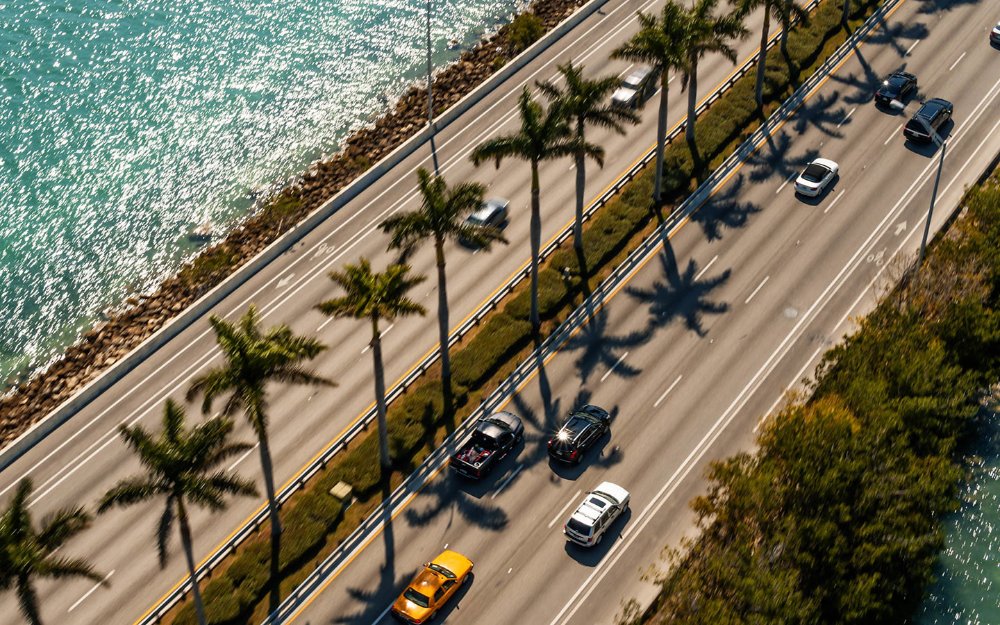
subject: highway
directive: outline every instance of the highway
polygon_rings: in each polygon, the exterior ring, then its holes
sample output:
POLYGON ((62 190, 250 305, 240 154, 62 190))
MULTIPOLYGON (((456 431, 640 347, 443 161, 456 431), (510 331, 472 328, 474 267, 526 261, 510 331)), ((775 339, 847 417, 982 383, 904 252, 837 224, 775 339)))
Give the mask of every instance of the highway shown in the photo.
POLYGON ((438 622, 478 624, 592 625, 612 623, 625 599, 651 600, 656 588, 640 578, 663 548, 695 533, 687 503, 706 488, 705 472, 710 461, 752 448, 755 429, 812 370, 822 353, 853 328, 851 319, 870 311, 878 294, 919 247, 937 163, 937 150, 905 144, 900 128, 919 104, 912 101, 902 115, 876 110, 870 97, 882 76, 902 66, 919 76, 921 97, 945 97, 955 104, 954 123, 943 128, 949 144, 932 229, 937 231, 972 182, 1000 150, 1000 51, 989 46, 986 32, 1000 17, 996 3, 903 0, 892 15, 805 103, 700 211, 691 216, 584 327, 502 406, 526 420, 526 443, 482 483, 469 483, 442 471, 334 575, 292 620, 298 625, 389 623, 388 608, 418 567, 448 547, 475 561, 475 578, 439 616, 438 622), (567 544, 560 527, 584 492, 607 479, 632 491, 631 512, 591 551, 567 544), (545 440, 572 407, 583 402, 600 404, 616 415, 610 432, 576 469, 553 465, 546 457, 545 440), (840 178, 816 201, 797 198, 787 180, 818 155, 840 162, 840 178))
MULTIPOLYGON (((277 483, 289 481, 324 445, 335 438, 373 402, 367 325, 342 321, 330 322, 311 307, 335 292, 325 273, 365 255, 381 268, 394 257, 385 251, 386 239, 375 226, 394 211, 416 208, 415 169, 430 166, 428 148, 423 148, 400 164, 218 305, 212 312, 233 320, 253 301, 263 312, 265 324, 289 323, 297 333, 315 336, 332 347, 313 363, 315 370, 340 384, 334 389, 272 387, 271 395, 270 436, 277 483)), ((475 169, 467 158, 472 148, 484 139, 516 129, 515 102, 522 85, 556 76, 555 65, 570 58, 588 68, 588 73, 625 72, 629 64, 609 61, 608 54, 636 30, 636 10, 657 11, 659 1, 612 0, 437 136, 442 170, 448 181, 477 180, 489 185, 488 194, 510 198, 513 216, 505 234, 511 243, 488 254, 474 254, 460 247, 448 247, 451 317, 455 326, 527 262, 528 168, 518 161, 475 169)), ((21 478, 32 477, 36 488, 31 510, 39 517, 61 506, 92 505, 115 481, 139 471, 139 465, 118 440, 116 429, 120 423, 140 423, 158 430, 165 398, 182 399, 191 378, 217 363, 213 336, 205 317, 188 328, 0 474, 0 500, 5 501, 21 478)), ((95 589, 90 581, 76 579, 38 585, 44 620, 59 623, 131 623, 186 575, 179 547, 174 541, 171 560, 163 571, 157 564, 153 537, 161 508, 152 505, 103 515, 93 527, 64 548, 67 554, 85 557, 109 577, 110 589, 95 589)), ((437 344, 432 252, 424 249, 410 259, 416 271, 432 277, 417 296, 432 311, 428 317, 402 320, 385 329, 383 344, 389 381, 396 380, 437 344)), ((608 150, 604 169, 588 164, 588 198, 596 197, 654 143, 656 101, 644 111, 642 124, 623 137, 593 132, 590 137, 608 150)), ((574 182, 569 159, 542 166, 543 235, 547 240, 569 223, 573 214, 574 182)), ((224 514, 209 515, 197 510, 192 518, 196 557, 206 556, 261 505, 263 500, 236 500, 224 514)), ((729 61, 707 57, 700 66, 701 95, 709 93, 734 70, 729 61)), ((670 124, 682 117, 685 105, 679 81, 672 82, 670 124)), ((260 483, 257 454, 253 451, 232 466, 260 483)), ((1 624, 21 622, 12 595, 3 594, 1 624)), ((737 45, 741 60, 753 55, 758 38, 753 34, 737 45)), ((249 428, 239 421, 238 438, 253 440, 249 428)), ((752 34, 758 30, 759 16, 747 20, 752 34)), ((197 404, 188 408, 191 419, 199 419, 197 404)))

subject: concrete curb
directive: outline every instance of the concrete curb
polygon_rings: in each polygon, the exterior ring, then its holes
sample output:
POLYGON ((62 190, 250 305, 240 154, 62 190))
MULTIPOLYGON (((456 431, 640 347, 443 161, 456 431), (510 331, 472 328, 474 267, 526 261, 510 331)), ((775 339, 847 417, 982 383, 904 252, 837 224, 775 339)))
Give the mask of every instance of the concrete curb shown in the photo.
MULTIPOLYGON (((286 251, 350 201, 429 141, 429 128, 424 127, 316 210, 291 230, 280 237, 172 320, 16 439, 0 452, 0 470, 4 470, 49 434, 68 421, 85 406, 116 383, 161 347, 177 336, 241 286, 264 267, 286 251)), ((447 127, 585 19, 598 10, 608 0, 593 0, 575 11, 542 38, 435 119, 435 125, 439 130, 447 127)))

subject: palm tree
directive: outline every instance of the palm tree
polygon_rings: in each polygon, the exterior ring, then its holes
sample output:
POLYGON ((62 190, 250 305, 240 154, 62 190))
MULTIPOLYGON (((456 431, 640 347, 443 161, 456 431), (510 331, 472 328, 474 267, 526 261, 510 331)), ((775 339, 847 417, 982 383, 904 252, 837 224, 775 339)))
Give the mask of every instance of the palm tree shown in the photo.
POLYGON ((7 508, 0 515, 0 590, 13 589, 17 596, 21 613, 31 625, 41 625, 38 597, 33 586, 33 580, 37 578, 51 578, 56 579, 76 576, 88 578, 107 586, 106 578, 94 570, 90 564, 82 559, 53 556, 54 552, 66 544, 71 538, 90 525, 92 517, 81 507, 60 509, 44 518, 38 531, 34 529, 27 503, 33 488, 31 479, 25 478, 19 483, 7 508))
POLYGON ((848 24, 849 15, 850 11, 851 4, 851 0, 843 0, 843 6, 841 20, 841 24, 846 28, 848 24))
POLYGON ((210 320, 225 361, 222 365, 207 372, 193 380, 187 394, 188 401, 203 392, 202 411, 207 414, 211 412, 214 400, 223 395, 230 395, 223 409, 223 415, 231 416, 238 410, 242 411, 258 438, 260 459, 268 503, 271 528, 271 569, 270 612, 274 612, 280 603, 279 576, 281 525, 273 475, 273 466, 269 449, 267 407, 265 388, 269 381, 297 384, 334 386, 333 382, 318 376, 302 367, 303 361, 313 359, 326 348, 314 339, 294 335, 288 326, 282 325, 263 331, 259 328, 260 318, 255 306, 251 305, 237 323, 233 324, 213 315, 210 320))
POLYGON ((252 483, 226 470, 217 469, 225 460, 253 447, 246 443, 232 443, 227 440, 233 429, 233 422, 227 418, 214 418, 185 430, 185 414, 180 406, 168 399, 163 413, 163 431, 156 438, 139 425, 131 427, 121 424, 119 431, 123 440, 138 456, 147 473, 119 481, 101 499, 98 510, 103 513, 114 506, 124 507, 164 496, 166 504, 157 529, 158 556, 161 568, 166 564, 166 543, 176 516, 191 581, 198 622, 202 625, 207 623, 197 578, 187 506, 187 502, 219 511, 227 507, 223 497, 230 495, 256 496, 257 492, 252 483))
POLYGON ((442 176, 432 176, 424 167, 417 170, 419 188, 422 198, 422 204, 420 209, 395 215, 382 222, 379 227, 391 236, 389 249, 400 249, 405 257, 413 251, 417 244, 427 239, 432 239, 435 248, 438 284, 438 310, 440 353, 442 365, 442 383, 445 414, 450 415, 453 408, 453 397, 449 348, 449 315, 446 282, 446 264, 443 246, 447 240, 465 240, 488 249, 493 240, 507 243, 498 229, 476 226, 466 222, 465 218, 481 207, 485 190, 483 184, 464 182, 449 189, 442 176))
POLYGON ((611 53, 611 57, 646 63, 655 67, 660 73, 661 89, 658 116, 656 162, 654 190, 654 200, 660 204, 662 197, 663 162, 666 138, 669 85, 669 72, 684 67, 685 56, 682 44, 684 32, 684 9, 673 0, 669 0, 664 6, 660 18, 639 12, 638 17, 640 29, 630 40, 611 53))
POLYGON ((533 99, 525 86, 518 103, 522 127, 516 133, 487 140, 474 149, 471 156, 473 163, 477 166, 487 160, 495 160, 497 169, 504 158, 517 158, 528 161, 531 167, 531 202, 530 235, 531 261, 530 265, 531 285, 531 305, 530 320, 536 337, 540 330, 540 320, 538 308, 538 271, 541 231, 539 165, 542 161, 556 159, 576 154, 580 150, 603 165, 603 151, 596 146, 582 142, 571 134, 568 122, 555 106, 546 110, 533 99))
POLYGON ((686 87, 688 94, 688 110, 686 128, 686 139, 695 162, 700 163, 695 136, 695 119, 697 103, 697 73, 699 60, 709 53, 718 53, 735 64, 737 58, 735 49, 730 45, 730 41, 744 38, 748 32, 743 23, 743 14, 739 11, 732 11, 720 17, 714 15, 720 0, 695 0, 694 5, 684 12, 684 35, 681 43, 686 57, 684 68, 686 87))
POLYGON ((385 477, 392 465, 388 444, 383 360, 381 348, 381 331, 378 323, 382 320, 391 321, 397 318, 415 314, 424 315, 426 310, 407 296, 408 291, 425 280, 426 276, 409 276, 410 266, 403 264, 392 264, 382 273, 372 272, 370 262, 362 257, 356 265, 347 264, 342 272, 330 272, 329 277, 346 292, 343 296, 324 301, 315 307, 324 314, 336 318, 366 319, 370 321, 372 333, 371 345, 373 355, 381 466, 385 477))
MULTIPOLYGON (((536 83, 540 91, 550 100, 550 104, 562 113, 573 127, 572 131, 577 139, 576 151, 574 155, 576 172, 576 209, 574 227, 574 247, 579 259, 583 261, 583 234, 582 230, 585 184, 585 161, 587 157, 585 127, 591 125, 610 129, 620 134, 625 134, 624 123, 638 124, 640 117, 630 110, 609 105, 609 96, 617 87, 619 80, 617 76, 612 75, 591 80, 584 78, 582 68, 574 65, 571 60, 557 67, 567 85, 562 90, 551 81, 536 83)), ((597 148, 602 156, 603 149, 597 148)))
POLYGON ((794 18, 805 20, 808 14, 797 3, 786 0, 741 0, 740 9, 745 15, 761 7, 764 11, 757 65, 757 71, 755 87, 755 101, 760 110, 763 106, 763 93, 770 26, 770 21, 772 17, 782 25, 781 48, 783 56, 788 60, 787 45, 787 33, 794 18))

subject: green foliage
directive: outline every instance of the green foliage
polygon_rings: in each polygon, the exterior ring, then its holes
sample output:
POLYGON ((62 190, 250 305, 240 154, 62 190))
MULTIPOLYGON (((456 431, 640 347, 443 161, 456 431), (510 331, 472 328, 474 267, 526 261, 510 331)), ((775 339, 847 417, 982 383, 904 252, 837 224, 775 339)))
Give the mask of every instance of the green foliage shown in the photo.
POLYGON ((469 389, 478 388, 495 373, 506 362, 531 340, 531 324, 523 318, 514 318, 505 312, 491 316, 474 338, 455 355, 453 362, 455 370, 455 382, 469 389))
POLYGON ((509 39, 514 53, 516 54, 521 52, 528 48, 544 34, 544 25, 541 19, 533 13, 527 12, 520 14, 513 20, 508 29, 509 39))

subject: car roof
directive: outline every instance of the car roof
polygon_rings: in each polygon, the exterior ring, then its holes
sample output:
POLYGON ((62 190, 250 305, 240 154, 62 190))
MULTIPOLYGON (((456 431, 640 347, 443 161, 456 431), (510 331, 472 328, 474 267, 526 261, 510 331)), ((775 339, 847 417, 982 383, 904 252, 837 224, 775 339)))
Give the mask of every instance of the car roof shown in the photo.
POLYGON ((929 117, 935 114, 940 110, 951 106, 949 101, 939 98, 934 98, 925 101, 915 114, 914 117, 929 117))
POLYGON ((606 497, 610 497, 615 503, 620 504, 630 496, 627 490, 616 484, 609 482, 603 482, 590 492, 595 495, 602 495, 606 497))
POLYGON ((574 437, 579 435, 593 426, 593 422, 583 414, 577 413, 572 413, 561 429, 572 433, 574 437))
POLYGON ((815 158, 809 165, 818 165, 824 167, 825 169, 832 170, 836 167, 836 163, 828 159, 822 158, 815 158))
POLYGON ((891 73, 888 77, 890 79, 898 77, 902 78, 906 78, 914 81, 917 77, 913 74, 902 70, 898 70, 891 73))
POLYGON ((653 69, 652 67, 644 65, 638 66, 627 76, 626 81, 639 81, 643 79, 647 76, 652 73, 653 69))
POLYGON ((451 571, 457 575, 461 575, 462 571, 472 566, 472 561, 464 555, 452 550, 446 550, 432 560, 432 563, 439 565, 451 571))
POLYGON ((491 198, 486 200, 478 210, 469 217, 475 220, 482 221, 487 220, 490 216, 506 207, 509 203, 506 199, 500 198, 491 198))
POLYGON ((476 427, 475 431, 494 439, 498 439, 503 434, 510 431, 509 429, 494 422, 486 421, 481 421, 476 427))
POLYGON ((508 428, 511 430, 516 430, 521 425, 521 421, 519 417, 509 412, 503 411, 499 411, 484 418, 483 421, 488 421, 501 422, 508 428))

